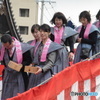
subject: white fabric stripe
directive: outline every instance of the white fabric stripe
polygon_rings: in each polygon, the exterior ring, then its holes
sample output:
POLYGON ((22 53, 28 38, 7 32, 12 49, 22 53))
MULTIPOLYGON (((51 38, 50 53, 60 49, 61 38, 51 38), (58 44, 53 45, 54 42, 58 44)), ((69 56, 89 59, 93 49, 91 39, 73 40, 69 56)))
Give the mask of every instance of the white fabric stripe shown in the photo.
POLYGON ((100 75, 96 77, 96 88, 95 92, 99 93, 98 94, 96 97, 96 100, 100 100, 100 75))
POLYGON ((64 89, 62 92, 61 91, 59 95, 57 95, 57 100, 64 100, 64 89))
MULTIPOLYGON (((78 82, 76 82, 72 85, 71 92, 78 92, 78 82)), ((78 100, 78 96, 71 96, 71 100, 78 100)))
MULTIPOLYGON (((95 92, 99 93, 98 94, 96 97, 96 100, 100 100, 100 75, 96 77, 96 88, 95 92)), ((91 83, 90 78, 89 80, 85 80, 84 83, 84 92, 88 92, 89 94, 90 90, 90 83, 91 85, 90 81, 91 83)), ((78 82, 77 82, 73 84, 72 87, 71 92, 78 92, 78 82)), ((64 91, 63 91, 57 96, 57 100, 64 100, 64 91)), ((71 100, 78 100, 78 96, 71 96, 71 100)), ((91 99, 90 96, 83 96, 84 100, 90 100, 91 99)), ((67 98, 65 99, 67 100, 67 98)))
POLYGON ((1 100, 1 96, 2 88, 2 81, 0 81, 0 100, 1 100))
MULTIPOLYGON (((85 80, 84 83, 84 92, 90 92, 90 78, 89 80, 85 80)), ((90 96, 83 96, 84 100, 90 100, 90 96)))

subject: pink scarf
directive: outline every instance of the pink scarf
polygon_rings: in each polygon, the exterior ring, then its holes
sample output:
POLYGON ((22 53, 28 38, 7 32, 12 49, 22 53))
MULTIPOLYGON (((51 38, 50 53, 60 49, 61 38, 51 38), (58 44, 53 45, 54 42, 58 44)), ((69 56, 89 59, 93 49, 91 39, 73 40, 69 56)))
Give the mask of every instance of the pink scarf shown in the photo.
POLYGON ((59 44, 61 44, 61 41, 64 30, 64 27, 63 27, 59 30, 55 25, 54 30, 55 41, 53 41, 59 44))
POLYGON ((31 44, 30 45, 34 46, 36 44, 36 40, 33 40, 31 44))
POLYGON ((36 52, 38 47, 39 46, 41 42, 38 42, 36 46, 35 45, 34 56, 36 52))
POLYGON ((46 59, 49 47, 52 41, 49 39, 48 39, 45 44, 43 48, 43 49, 40 61, 42 62, 46 61, 46 59))
POLYGON ((18 63, 22 63, 22 58, 23 60, 22 55, 22 51, 21 44, 16 38, 12 37, 12 39, 16 40, 14 41, 15 43, 16 51, 17 59, 18 63))
POLYGON ((89 36, 90 29, 92 25, 93 24, 88 24, 85 31, 84 36, 84 38, 88 39, 88 34, 89 36))
MULTIPOLYGON (((89 32, 92 25, 93 24, 87 24, 87 26, 84 34, 84 38, 88 39, 89 32)), ((78 32, 80 33, 82 26, 78 29, 78 32)))
POLYGON ((35 46, 34 55, 35 55, 36 51, 40 43, 40 42, 38 42, 36 43, 36 40, 33 40, 32 43, 30 45, 35 46), (37 44, 37 45, 36 44, 37 44), (36 45, 36 46, 35 45, 36 45))
POLYGON ((0 51, 0 61, 2 61, 4 56, 5 50, 4 46, 2 44, 2 47, 0 51))
MULTIPOLYGON (((16 49, 16 51, 17 59, 18 63, 22 63, 22 51, 21 44, 16 38, 12 37, 12 39, 16 40, 14 41, 16 49)), ((1 52, 0 50, 1 55, 0 56, 0 60, 3 60, 4 55, 5 51, 5 48, 2 44, 1 52)))

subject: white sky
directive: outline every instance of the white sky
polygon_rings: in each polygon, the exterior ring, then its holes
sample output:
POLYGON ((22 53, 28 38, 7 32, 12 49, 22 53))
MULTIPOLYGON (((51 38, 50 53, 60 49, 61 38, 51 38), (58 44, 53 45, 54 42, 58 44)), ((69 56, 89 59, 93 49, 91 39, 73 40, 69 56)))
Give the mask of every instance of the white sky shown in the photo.
MULTIPOLYGON (((79 24, 79 20, 78 18, 80 13, 85 10, 90 11, 92 19, 92 22, 94 22, 96 18, 95 17, 95 16, 99 10, 100 8, 100 0, 50 0, 52 1, 56 1, 56 3, 51 3, 51 5, 47 2, 45 2, 44 9, 43 23, 47 23, 47 24, 51 25, 50 22, 50 21, 52 18, 54 13, 59 11, 63 13, 66 17, 68 19, 70 17, 74 24, 78 26, 80 23, 79 24)), ((40 15, 41 6, 40 4, 39 9, 39 22, 40 24, 40 19, 41 13, 40 15)))

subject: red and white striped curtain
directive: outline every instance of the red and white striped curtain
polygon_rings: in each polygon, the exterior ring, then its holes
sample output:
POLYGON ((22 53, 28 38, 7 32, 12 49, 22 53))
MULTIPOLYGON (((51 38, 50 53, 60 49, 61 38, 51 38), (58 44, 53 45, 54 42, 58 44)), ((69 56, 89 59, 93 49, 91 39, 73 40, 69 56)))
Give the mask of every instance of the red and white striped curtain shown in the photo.
POLYGON ((96 59, 94 60, 81 62, 73 65, 72 66, 67 68, 54 76, 50 81, 40 86, 35 87, 21 94, 18 94, 18 96, 12 98, 6 99, 8 100, 100 100, 100 59, 96 59), (99 94, 95 96, 77 96, 75 95, 71 96, 72 91, 73 92, 78 92, 76 93, 83 92, 88 92, 86 93, 95 92, 99 94))

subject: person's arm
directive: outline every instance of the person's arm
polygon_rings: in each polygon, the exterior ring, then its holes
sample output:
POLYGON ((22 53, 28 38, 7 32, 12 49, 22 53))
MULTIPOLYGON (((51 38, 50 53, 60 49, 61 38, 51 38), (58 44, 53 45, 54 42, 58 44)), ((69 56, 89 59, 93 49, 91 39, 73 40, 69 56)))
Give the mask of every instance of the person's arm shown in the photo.
POLYGON ((45 66, 42 67, 44 68, 42 68, 38 66, 37 67, 39 68, 37 72, 34 74, 38 74, 42 72, 43 73, 47 71, 52 67, 53 67, 56 60, 56 52, 51 52, 53 53, 48 54, 47 60, 45 66))
POLYGON ((53 52, 49 54, 48 53, 47 61, 45 66, 43 66, 42 71, 45 72, 51 68, 52 67, 53 67, 56 60, 56 52, 57 51, 53 52))
POLYGON ((98 32, 96 31, 92 32, 89 36, 89 39, 83 39, 82 38, 81 43, 84 43, 91 44, 91 45, 96 43, 97 37, 98 32))
POLYGON ((42 68, 38 66, 37 67, 39 68, 37 72, 34 74, 38 74, 42 72, 43 73, 47 71, 52 67, 53 67, 56 60, 56 52, 51 52, 53 53, 48 54, 47 60, 45 66, 42 67, 44 68, 42 68))
POLYGON ((30 50, 24 53, 23 54, 23 60, 22 64, 23 66, 21 70, 21 71, 25 71, 24 70, 25 65, 30 65, 32 63, 32 59, 31 55, 30 50))
POLYGON ((23 54, 23 60, 22 64, 24 65, 28 65, 32 62, 32 58, 31 55, 30 50, 26 52, 23 54))
POLYGON ((72 37, 67 38, 65 42, 65 44, 66 46, 68 41, 70 52, 69 50, 69 55, 68 58, 69 56, 69 61, 73 61, 74 53, 74 45, 75 41, 74 36, 70 36, 72 37))
POLYGON ((70 50, 69 52, 73 52, 74 54, 74 37, 72 36, 68 38, 67 38, 65 42, 63 43, 67 46, 69 46, 70 50))

